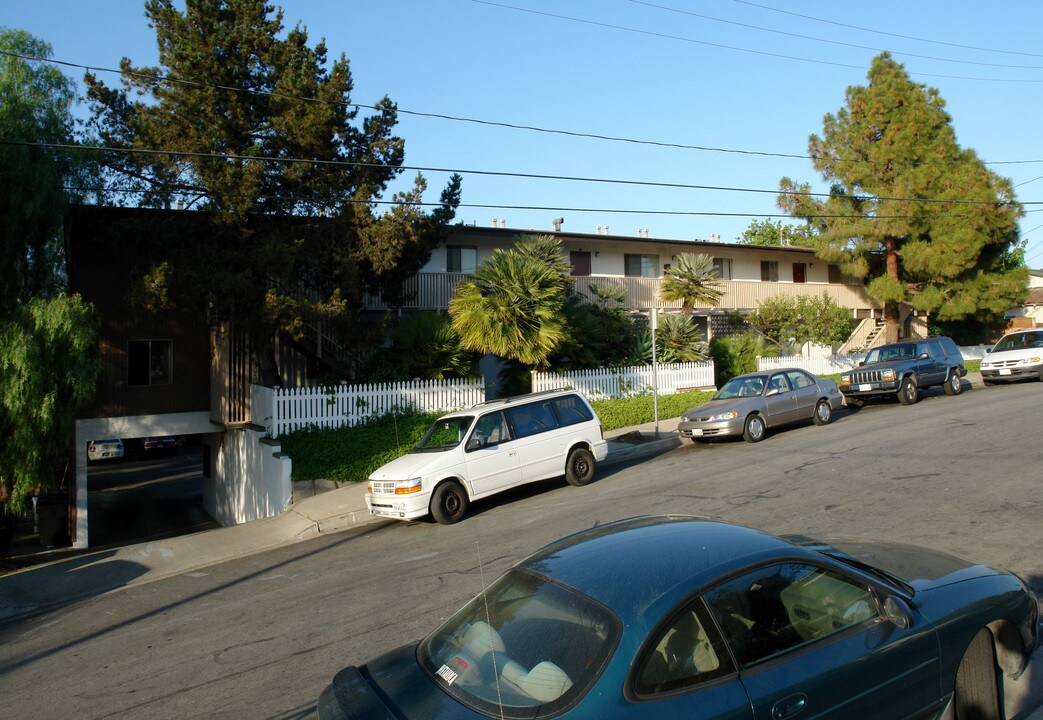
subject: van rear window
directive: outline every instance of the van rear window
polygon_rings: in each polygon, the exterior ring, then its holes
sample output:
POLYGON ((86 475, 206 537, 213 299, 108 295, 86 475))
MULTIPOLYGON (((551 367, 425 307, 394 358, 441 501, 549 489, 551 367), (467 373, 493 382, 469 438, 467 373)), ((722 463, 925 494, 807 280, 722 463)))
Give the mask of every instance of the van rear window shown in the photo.
POLYGON ((589 406, 582 399, 575 395, 571 395, 562 397, 555 398, 552 402, 558 418, 560 425, 564 426, 589 421, 593 419, 593 414, 589 406))

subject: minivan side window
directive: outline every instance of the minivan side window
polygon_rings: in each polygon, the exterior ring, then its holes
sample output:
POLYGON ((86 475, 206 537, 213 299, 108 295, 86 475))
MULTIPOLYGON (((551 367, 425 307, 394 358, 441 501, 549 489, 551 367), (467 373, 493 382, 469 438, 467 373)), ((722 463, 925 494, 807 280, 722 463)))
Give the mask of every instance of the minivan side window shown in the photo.
POLYGON ((476 423, 473 435, 482 441, 479 447, 493 446, 511 439, 503 412, 497 411, 481 416, 476 423))
POLYGON ((588 405, 576 395, 570 395, 556 398, 552 402, 555 411, 560 425, 565 426, 592 420, 593 415, 588 405))
POLYGON ((541 401, 507 409, 508 415, 514 428, 515 437, 521 438, 556 428, 558 424, 550 401, 541 401))

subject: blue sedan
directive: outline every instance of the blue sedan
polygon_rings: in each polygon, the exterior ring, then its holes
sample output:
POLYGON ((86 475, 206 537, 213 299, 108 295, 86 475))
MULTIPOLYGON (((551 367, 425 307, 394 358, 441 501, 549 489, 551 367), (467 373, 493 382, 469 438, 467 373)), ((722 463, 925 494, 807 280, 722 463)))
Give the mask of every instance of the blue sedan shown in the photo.
POLYGON ((404 646, 360 666, 342 669, 319 699, 319 718, 360 720, 505 718, 535 720, 543 718, 754 720, 795 718, 881 720, 932 718, 1002 718, 1001 673, 1016 676, 1024 671, 1037 642, 1038 608, 1034 595, 1015 575, 934 551, 888 543, 822 543, 803 537, 780 538, 740 526, 688 517, 642 517, 596 527, 553 543, 514 566, 422 642, 404 646))

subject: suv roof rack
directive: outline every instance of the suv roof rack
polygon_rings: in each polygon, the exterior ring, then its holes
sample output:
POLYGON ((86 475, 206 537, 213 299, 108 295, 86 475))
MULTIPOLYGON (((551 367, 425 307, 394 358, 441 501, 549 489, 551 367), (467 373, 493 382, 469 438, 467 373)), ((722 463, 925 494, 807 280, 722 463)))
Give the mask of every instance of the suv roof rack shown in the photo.
POLYGON ((570 388, 561 387, 561 388, 552 389, 534 392, 521 395, 511 396, 489 400, 473 405, 472 408, 476 408, 495 403, 499 403, 508 404, 512 402, 516 402, 520 400, 534 398, 539 396, 551 394, 569 390, 570 388))

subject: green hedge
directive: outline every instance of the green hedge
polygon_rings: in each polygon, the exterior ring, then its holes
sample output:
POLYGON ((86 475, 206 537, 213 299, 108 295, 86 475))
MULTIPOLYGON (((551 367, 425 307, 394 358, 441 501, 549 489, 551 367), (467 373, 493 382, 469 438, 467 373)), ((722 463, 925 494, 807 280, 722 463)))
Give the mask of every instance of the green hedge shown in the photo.
MULTIPOLYGON (((311 428, 280 436, 282 450, 292 458, 292 480, 299 481, 325 479, 341 482, 363 481, 380 466, 401 455, 417 443, 438 414, 413 414, 384 416, 356 426, 335 429, 311 428)), ((634 398, 596 401, 593 405, 606 431, 653 421, 653 399, 650 394, 634 398)), ((706 401, 713 393, 700 391, 659 396, 659 419, 678 417, 687 409, 706 401)))

